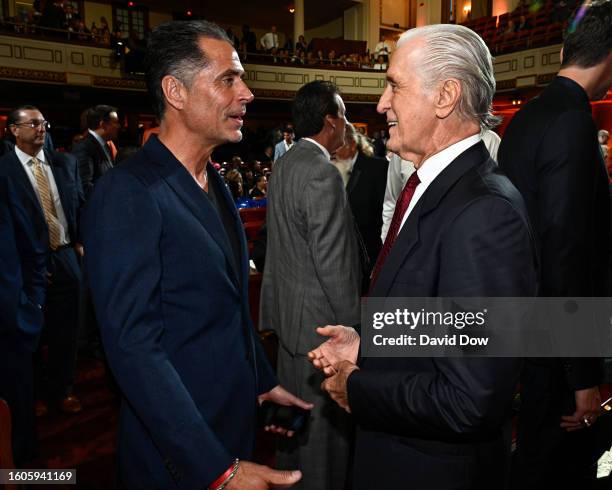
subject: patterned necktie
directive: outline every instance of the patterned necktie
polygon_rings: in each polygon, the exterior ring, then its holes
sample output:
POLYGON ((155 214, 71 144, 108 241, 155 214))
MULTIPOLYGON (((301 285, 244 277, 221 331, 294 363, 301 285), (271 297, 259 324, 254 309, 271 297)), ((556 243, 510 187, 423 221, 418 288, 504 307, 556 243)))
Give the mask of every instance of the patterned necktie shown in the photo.
POLYGON ((417 172, 414 172, 408 180, 397 201, 391 223, 382 249, 379 255, 371 276, 371 284, 370 291, 372 291, 379 273, 398 235, 403 218, 408 208, 416 188, 420 182, 417 172))
POLYGON ((32 159, 34 174, 39 195, 43 209, 45 220, 48 227, 49 243, 51 250, 56 250, 60 245, 60 228, 56 210, 53 200, 48 179, 41 161, 34 156, 32 159))

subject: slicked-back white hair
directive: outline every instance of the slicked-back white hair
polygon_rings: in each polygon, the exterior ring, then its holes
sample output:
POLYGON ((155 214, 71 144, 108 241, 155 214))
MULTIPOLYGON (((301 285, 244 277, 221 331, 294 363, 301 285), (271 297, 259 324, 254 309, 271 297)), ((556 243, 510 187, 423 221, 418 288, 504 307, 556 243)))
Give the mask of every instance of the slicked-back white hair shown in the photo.
POLYGON ((457 109, 462 117, 477 121, 482 129, 492 129, 502 120, 492 114, 492 102, 496 87, 491 55, 484 41, 473 31, 463 26, 451 24, 437 24, 417 28, 404 32, 396 44, 398 48, 410 40, 419 39, 424 41, 418 71, 418 75, 426 88, 432 88, 437 84, 451 78, 457 79, 461 85, 462 93, 457 109))

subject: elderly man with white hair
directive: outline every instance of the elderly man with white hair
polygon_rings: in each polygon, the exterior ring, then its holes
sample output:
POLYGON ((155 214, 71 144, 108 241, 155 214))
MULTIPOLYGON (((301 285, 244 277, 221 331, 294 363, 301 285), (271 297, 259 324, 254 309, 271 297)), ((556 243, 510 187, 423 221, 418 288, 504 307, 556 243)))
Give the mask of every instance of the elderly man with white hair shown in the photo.
MULTIPOLYGON (((536 295, 537 283, 532 239, 524 204, 516 188, 499 171, 481 139, 481 131, 493 127, 498 120, 490 113, 495 84, 490 53, 479 35, 460 25, 433 25, 410 30, 401 37, 387 73, 388 84, 378 104, 378 111, 385 115, 390 129, 389 149, 414 164, 416 171, 410 176, 398 200, 387 236, 373 273, 370 297, 520 297, 536 295)), ((502 489, 508 477, 510 442, 506 432, 510 421, 510 408, 521 364, 513 358, 369 357, 357 361, 360 338, 354 329, 343 326, 327 326, 317 331, 330 339, 308 354, 314 364, 328 375, 322 386, 337 403, 352 414, 357 424, 353 480, 355 490, 376 488, 437 489, 502 489)))

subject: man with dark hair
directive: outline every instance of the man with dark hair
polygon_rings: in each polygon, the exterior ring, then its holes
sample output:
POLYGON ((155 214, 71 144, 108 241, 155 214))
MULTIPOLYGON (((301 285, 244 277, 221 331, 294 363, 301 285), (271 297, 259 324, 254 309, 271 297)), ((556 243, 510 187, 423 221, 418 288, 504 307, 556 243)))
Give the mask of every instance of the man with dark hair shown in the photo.
POLYGON ((147 55, 148 84, 160 124, 159 136, 153 135, 136 155, 104 176, 95 188, 85 212, 85 262, 107 358, 123 394, 119 449, 119 473, 122 486, 129 489, 172 488, 237 490, 294 484, 301 476, 299 472, 281 472, 249 462, 253 449, 257 400, 312 408, 279 386, 249 318, 247 248, 242 224, 228 191, 210 161, 212 150, 220 144, 241 141, 244 114, 253 96, 241 78, 244 72, 238 56, 222 28, 202 20, 161 24, 151 34, 147 55))
POLYGON ((117 109, 107 105, 99 105, 86 110, 85 117, 88 129, 88 135, 74 147, 72 153, 76 156, 79 163, 79 171, 85 196, 88 200, 98 179, 114 166, 114 160, 108 142, 117 138, 121 125, 117 113, 117 109))
POLYGON ((293 146, 294 142, 294 131, 292 127, 288 126, 283 129, 283 138, 280 142, 275 145, 274 156, 274 161, 278 160, 282 156, 293 146))
MULTIPOLYGON (((581 8, 572 23, 563 47, 561 69, 546 89, 514 116, 505 133, 499 151, 499 164, 524 197, 535 230, 540 263, 541 295, 547 297, 590 297, 605 296, 606 270, 609 254, 609 197, 608 182, 597 139, 597 129, 592 117, 589 101, 601 99, 612 86, 612 1, 594 2, 581 8)), ((602 381, 602 363, 597 358, 575 359, 526 359, 523 371, 517 454, 515 458, 514 487, 518 489, 555 488, 587 488, 595 477, 596 462, 603 449, 596 443, 602 422, 596 423, 600 410, 599 385, 602 381)))
POLYGON ((23 106, 14 110, 9 116, 9 129, 17 142, 14 151, 7 153, 0 161, 0 174, 9 178, 13 184, 15 201, 24 208, 36 235, 47 255, 46 271, 48 278, 46 286, 46 303, 44 309, 45 329, 48 345, 48 382, 42 395, 68 413, 76 413, 82 409, 80 402, 72 393, 76 355, 78 318, 78 303, 81 275, 76 250, 78 235, 78 217, 82 199, 76 161, 72 155, 53 152, 43 148, 48 124, 39 110, 33 106, 23 106))
POLYGON ((349 416, 327 399, 319 387, 323 378, 308 362, 307 353, 319 343, 315 328, 319 325, 343 323, 350 325, 359 323, 360 307, 361 266, 355 227, 340 175, 330 161, 330 154, 343 145, 345 136, 345 107, 336 87, 329 82, 315 81, 301 87, 293 102, 293 116, 296 132, 301 138, 292 149, 276 162, 268 193, 267 231, 268 238, 261 297, 261 325, 276 331, 279 337, 278 374, 282 384, 292 391, 315 402, 307 437, 303 439, 282 440, 277 451, 278 468, 299 467, 305 476, 299 488, 317 490, 343 489, 348 467, 350 423, 349 416))

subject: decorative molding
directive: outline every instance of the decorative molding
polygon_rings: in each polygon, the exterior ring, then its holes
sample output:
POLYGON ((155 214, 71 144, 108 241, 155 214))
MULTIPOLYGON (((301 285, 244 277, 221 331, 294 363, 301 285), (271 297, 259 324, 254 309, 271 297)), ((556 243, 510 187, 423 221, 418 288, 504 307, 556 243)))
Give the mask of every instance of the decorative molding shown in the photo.
POLYGON ((496 75, 511 72, 512 70, 512 63, 511 59, 506 61, 501 61, 503 62, 496 61, 493 66, 494 66, 494 71, 496 75))
POLYGON ((518 77, 515 80, 515 84, 516 88, 523 88, 533 86, 537 85, 536 84, 536 79, 537 79, 536 75, 532 75, 528 76, 518 77))
POLYGON ((304 79, 304 74, 295 74, 285 73, 284 75, 283 73, 280 81, 284 83, 303 85, 305 84, 304 79))
POLYGON ((81 66, 85 64, 85 60, 84 53, 80 52, 71 52, 71 54, 70 59, 72 64, 81 66))
MULTIPOLYGON (((290 100, 295 97, 296 91, 277 89, 251 89, 256 98, 265 99, 279 99, 290 100)), ((358 103, 377 103, 381 95, 359 94, 342 92, 342 97, 345 102, 358 103)))
POLYGON ((27 80, 31 82, 67 83, 67 77, 65 73, 51 71, 24 69, 20 68, 0 67, 0 78, 16 79, 27 80))
POLYGON ((261 71, 257 70, 256 72, 255 70, 255 77, 251 80, 255 81, 270 82, 277 82, 276 72, 266 71, 261 71))
MULTIPOLYGON (((145 82, 141 79, 124 78, 110 48, 56 42, 48 40, 0 34, 0 78, 19 79, 26 81, 57 83, 78 86, 90 86, 132 91, 145 91, 145 82)), ((386 86, 385 72, 379 71, 363 71, 347 69, 328 69, 324 67, 304 67, 288 65, 270 65, 245 62, 245 78, 252 92, 263 98, 291 99, 300 86, 313 80, 327 80, 337 83, 343 90, 343 96, 348 102, 365 103, 376 103, 386 86)), ((521 87, 546 85, 555 75, 559 68, 561 44, 500 55, 493 60, 498 91, 508 91, 521 87)))
POLYGON ((12 44, 0 43, 0 57, 4 57, 11 58, 13 57, 13 48, 12 44))
POLYGON ((346 77, 338 76, 335 83, 340 87, 354 87, 358 86, 358 77, 346 77))
POLYGON ((129 79, 118 78, 110 77, 106 77, 94 76, 92 80, 92 86, 120 89, 130 90, 147 91, 146 84, 145 80, 129 79))
POLYGON ((511 80, 506 80, 500 81, 496 83, 496 87, 497 91, 511 90, 516 88, 516 79, 509 79, 511 80))
POLYGON ((54 61, 54 55, 52 49, 44 49, 35 47, 27 46, 23 46, 23 59, 30 61, 35 61, 53 63, 54 61))
POLYGON ((537 82, 536 80, 537 85, 548 85, 556 75, 556 73, 552 73, 550 74, 538 75, 537 78, 537 82))

